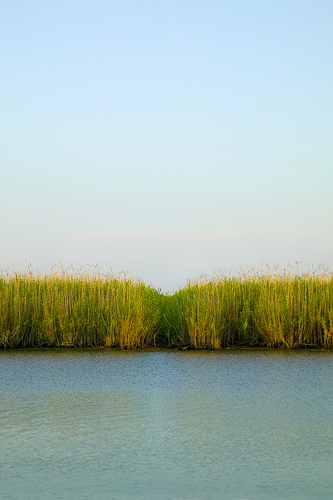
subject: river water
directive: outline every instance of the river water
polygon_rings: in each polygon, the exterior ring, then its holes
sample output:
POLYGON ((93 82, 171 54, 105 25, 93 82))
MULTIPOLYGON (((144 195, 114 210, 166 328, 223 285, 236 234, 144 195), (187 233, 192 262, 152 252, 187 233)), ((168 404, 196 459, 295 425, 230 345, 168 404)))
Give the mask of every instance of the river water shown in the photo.
POLYGON ((127 352, 102 349, 76 350, 33 350, 0 352, 0 499, 35 500, 179 499, 272 500, 317 500, 333 498, 333 353, 317 351, 229 350, 212 352, 156 351, 127 352))

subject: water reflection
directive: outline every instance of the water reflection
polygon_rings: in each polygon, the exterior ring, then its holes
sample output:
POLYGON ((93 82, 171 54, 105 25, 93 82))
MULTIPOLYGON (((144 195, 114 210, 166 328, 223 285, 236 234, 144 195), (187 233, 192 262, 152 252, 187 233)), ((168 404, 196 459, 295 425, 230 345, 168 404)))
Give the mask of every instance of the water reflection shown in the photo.
POLYGON ((0 416, 0 498, 9 499, 128 499, 281 499, 331 499, 333 490, 332 467, 333 354, 325 352, 254 351, 192 352, 121 352, 105 350, 45 351, 0 352, 1 407, 0 416))

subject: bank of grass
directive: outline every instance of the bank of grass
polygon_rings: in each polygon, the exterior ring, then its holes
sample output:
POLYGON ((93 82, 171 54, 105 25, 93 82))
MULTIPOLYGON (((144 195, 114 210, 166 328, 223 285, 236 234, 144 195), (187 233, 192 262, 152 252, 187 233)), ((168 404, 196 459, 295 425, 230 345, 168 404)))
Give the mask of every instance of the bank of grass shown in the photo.
POLYGON ((263 271, 242 273, 237 278, 220 275, 191 282, 174 294, 163 294, 138 280, 124 276, 115 276, 111 273, 102 275, 98 270, 92 273, 65 271, 50 274, 46 276, 37 276, 30 271, 24 274, 3 274, 0 280, 0 345, 4 347, 53 346, 103 346, 127 349, 153 347, 167 347, 203 349, 217 349, 230 346, 284 347, 289 348, 307 347, 333 349, 333 274, 326 270, 301 272, 289 270, 279 273, 277 269, 263 271))
POLYGON ((333 274, 325 269, 315 272, 299 273, 297 269, 294 273, 289 269, 280 274, 276 268, 271 271, 268 267, 265 271, 240 274, 237 278, 227 277, 222 275, 211 278, 203 278, 189 284, 170 298, 172 305, 170 312, 173 318, 169 323, 175 326, 172 331, 174 341, 198 349, 215 349, 231 346, 254 346, 295 348, 300 347, 333 348, 333 274))
POLYGON ((102 275, 99 271, 83 273, 72 270, 52 273, 45 276, 37 276, 30 272, 23 274, 3 275, 0 280, 0 345, 7 347, 54 346, 64 347, 101 346, 124 348, 141 348, 156 344, 156 338, 160 321, 160 294, 154 289, 135 279, 124 276, 115 276, 111 273, 102 275))

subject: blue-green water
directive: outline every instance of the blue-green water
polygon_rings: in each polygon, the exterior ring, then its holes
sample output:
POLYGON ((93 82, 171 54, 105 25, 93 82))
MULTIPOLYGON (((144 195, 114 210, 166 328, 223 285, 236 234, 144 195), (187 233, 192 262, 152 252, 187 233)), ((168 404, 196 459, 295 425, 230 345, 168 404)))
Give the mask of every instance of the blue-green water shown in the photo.
POLYGON ((107 350, 29 350, 0 352, 0 499, 35 500, 169 499, 300 500, 333 499, 333 353, 314 351, 256 351, 192 352, 123 352, 107 350))

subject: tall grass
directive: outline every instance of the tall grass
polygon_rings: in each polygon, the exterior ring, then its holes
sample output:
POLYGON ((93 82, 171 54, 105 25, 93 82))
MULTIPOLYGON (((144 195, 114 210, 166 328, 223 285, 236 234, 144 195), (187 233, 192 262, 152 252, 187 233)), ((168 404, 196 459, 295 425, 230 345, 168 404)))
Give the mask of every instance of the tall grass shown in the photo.
POLYGON ((139 281, 125 276, 103 275, 99 272, 91 273, 76 273, 71 270, 54 273, 46 276, 36 276, 31 272, 25 274, 3 275, 0 280, 0 344, 7 347, 44 346, 104 346, 124 348, 139 348, 154 345, 158 329, 160 312, 159 303, 160 293, 139 281))
POLYGON ((298 347, 316 347, 333 349, 333 274, 324 269, 319 272, 292 273, 290 269, 281 274, 277 269, 268 270, 264 272, 253 272, 240 274, 237 278, 227 277, 222 275, 211 278, 202 278, 194 282, 189 282, 187 286, 172 297, 173 303, 169 310, 170 318, 169 323, 173 325, 174 342, 200 349, 213 349, 235 345, 252 346, 281 347, 293 348, 298 347))
POLYGON ((124 275, 115 276, 111 273, 103 274, 98 269, 93 272, 58 271, 45 275, 36 275, 31 271, 24 273, 3 274, 0 278, 0 347, 48 346, 102 346, 124 348, 142 348, 152 346, 190 347, 196 349, 216 349, 229 346, 308 347, 333 348, 333 274, 323 268, 316 272, 302 272, 289 270, 279 273, 277 269, 242 273, 237 278, 220 275, 191 282, 174 294, 163 294, 139 281, 124 275))

